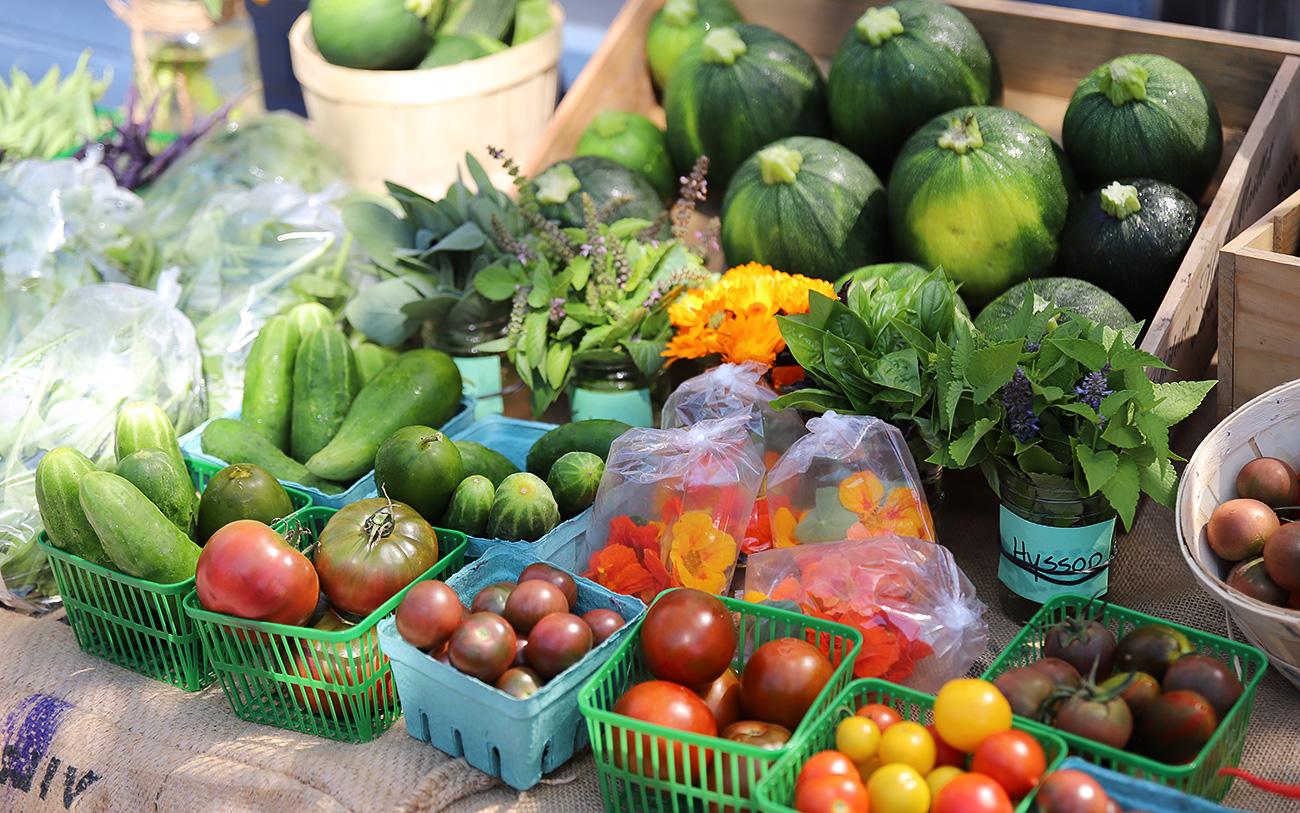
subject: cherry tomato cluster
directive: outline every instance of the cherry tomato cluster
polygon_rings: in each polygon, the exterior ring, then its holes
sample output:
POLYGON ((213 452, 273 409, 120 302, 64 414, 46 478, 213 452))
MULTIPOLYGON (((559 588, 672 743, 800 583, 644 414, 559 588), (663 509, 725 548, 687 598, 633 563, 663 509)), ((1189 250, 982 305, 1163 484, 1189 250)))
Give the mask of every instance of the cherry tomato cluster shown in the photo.
POLYGON ((545 683, 569 668, 625 624, 623 617, 611 609, 594 609, 581 616, 574 614, 578 595, 576 581, 567 573, 547 563, 532 563, 521 572, 517 582, 499 582, 480 589, 467 609, 454 590, 436 579, 419 583, 409 590, 395 613, 396 628, 403 639, 437 659, 516 698, 525 699, 537 693, 545 683))
POLYGON ((1043 646, 1044 659, 1000 674, 994 682, 1017 714, 1050 724, 1061 730, 1115 748, 1128 748, 1172 765, 1190 762, 1199 754, 1245 689, 1230 667, 1215 658, 1196 653, 1190 640, 1179 630, 1159 623, 1137 626, 1118 640, 1110 629, 1095 619, 1071 616, 1049 629, 1043 646))
MULTIPOLYGON (((780 638, 759 645, 739 672, 730 667, 738 646, 736 626, 729 609, 715 596, 695 589, 680 589, 663 594, 648 611, 640 631, 640 656, 653 679, 631 685, 615 704, 614 712, 642 721, 682 731, 722 738, 772 751, 783 747, 834 673, 832 663, 820 649, 799 638, 780 638)), ((641 764, 630 768, 646 774, 681 779, 688 764, 697 772, 701 757, 698 748, 684 749, 681 743, 670 743, 662 739, 652 748, 650 736, 643 736, 639 746, 630 732, 616 744, 616 750, 642 753, 641 764)), ((737 777, 724 777, 722 791, 748 796, 749 767, 746 763, 737 777)))
POLYGON ((947 682, 936 698, 931 726, 904 719, 894 707, 880 703, 867 704, 839 722, 835 730, 835 749, 816 753, 803 766, 796 781, 795 808, 802 813, 1011 813, 1014 804, 1036 788, 1046 769, 1046 757, 1040 744, 1029 734, 1012 728, 1011 707, 993 684, 981 680, 963 679, 947 682))

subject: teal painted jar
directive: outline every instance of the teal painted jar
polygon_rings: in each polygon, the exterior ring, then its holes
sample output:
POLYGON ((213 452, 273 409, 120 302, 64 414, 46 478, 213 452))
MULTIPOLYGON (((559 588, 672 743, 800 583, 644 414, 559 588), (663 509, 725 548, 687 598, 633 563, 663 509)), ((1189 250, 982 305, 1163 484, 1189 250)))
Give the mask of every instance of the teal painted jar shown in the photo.
POLYGON ((465 395, 475 401, 475 419, 501 414, 526 415, 530 408, 528 394, 513 365, 509 364, 504 352, 485 351, 483 346, 506 336, 510 312, 490 312, 486 314, 464 314, 454 307, 433 334, 431 344, 451 356, 461 373, 465 395))
POLYGON ((633 426, 650 427, 655 423, 649 383, 627 356, 618 352, 587 357, 574 362, 572 382, 569 395, 573 421, 592 419, 616 419, 633 426))

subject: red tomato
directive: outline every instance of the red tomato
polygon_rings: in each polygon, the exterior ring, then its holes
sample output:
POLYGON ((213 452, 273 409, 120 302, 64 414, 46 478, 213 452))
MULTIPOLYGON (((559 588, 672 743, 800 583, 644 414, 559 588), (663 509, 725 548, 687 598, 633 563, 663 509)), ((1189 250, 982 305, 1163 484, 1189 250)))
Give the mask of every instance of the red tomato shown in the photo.
POLYGON ((505 605, 504 616, 514 629, 517 634, 527 636, 538 622, 547 615, 558 613, 568 613, 569 605, 561 589, 546 581, 536 579, 519 583, 510 594, 505 605))
POLYGON ((796 781, 796 787, 823 776, 841 776, 855 778, 860 780, 857 768, 851 760, 841 752, 833 750, 825 750, 815 754, 804 763, 796 781))
POLYGON ((1014 808, 1005 790, 993 779, 977 773, 966 773, 952 779, 938 794, 931 807, 930 813, 1013 813, 1014 808))
POLYGON ((593 646, 598 646, 620 629, 625 626, 626 621, 619 613, 610 609, 598 608, 589 611, 582 615, 582 619, 586 622, 593 632, 593 646))
POLYGON ((554 566, 544 562, 538 562, 528 566, 520 573, 519 583, 534 580, 548 581, 562 591, 571 610, 577 604, 578 592, 575 580, 567 573, 554 566))
POLYGON ((1038 810, 1042 813, 1108 813, 1110 806, 1110 799, 1098 783, 1086 773, 1076 770, 1059 770, 1047 775, 1041 783, 1035 801, 1038 810))
POLYGON ((513 582, 499 582, 484 587, 475 595, 469 608, 471 613, 484 612, 490 612, 500 615, 504 614, 505 606, 510 594, 517 585, 513 582))
POLYGON ((986 737, 977 747, 973 755, 970 771, 990 777, 998 782, 1012 799, 1021 799, 1035 788, 1046 770, 1046 759, 1041 745, 1031 736, 1025 732, 1013 729, 986 737))
POLYGON ((703 687, 696 688, 696 692, 703 700, 713 714, 719 730, 725 729, 741 719, 743 715, 741 704, 741 687, 740 680, 733 669, 727 668, 715 680, 703 687))
POLYGON ((452 635, 448 647, 450 662, 456 669, 490 684, 494 684, 513 662, 516 654, 516 636, 508 623, 501 617, 491 613, 474 613, 452 635))
POLYGON ((737 633, 730 612, 716 596, 695 589, 679 589, 662 594, 646 613, 640 632, 640 647, 647 667, 656 678, 689 686, 701 686, 714 680, 730 665, 737 649, 737 633))
POLYGON ((795 808, 799 813, 869 813, 870 807, 868 793, 861 781, 855 777, 837 776, 823 776, 800 785, 796 791, 795 808))
MULTIPOLYGON (((651 680, 632 686, 619 698, 613 709, 615 713, 668 728, 717 737, 717 726, 707 706, 695 693, 681 685, 665 681, 651 680)), ((627 768, 632 772, 666 779, 670 777, 669 754, 669 741, 657 736, 642 733, 638 744, 635 732, 615 728, 615 763, 622 767, 622 753, 641 754, 640 765, 627 768)), ((698 780, 702 762, 706 764, 711 754, 694 746, 687 747, 679 741, 672 744, 672 776, 678 781, 698 780)))
MULTIPOLYGON (((346 643, 330 644, 314 642, 303 652, 295 655, 290 668, 293 674, 325 685, 292 685, 293 698, 310 713, 326 716, 335 721, 348 721, 352 719, 351 703, 346 703, 338 688, 362 685, 384 668, 385 662, 377 643, 368 643, 364 637, 346 643)), ((390 706, 394 697, 390 671, 380 680, 376 680, 369 693, 371 703, 377 707, 390 706)), ((331 611, 314 625, 313 629, 331 632, 344 630, 353 626, 331 611)))
POLYGON ((741 693, 742 705, 748 718, 776 723, 793 731, 829 681, 834 671, 829 659, 816 647, 800 639, 782 638, 765 643, 756 650, 746 663, 741 674, 741 693))
POLYGON ((950 766, 965 770, 967 754, 943 741, 934 725, 930 724, 925 727, 935 741, 936 751, 936 758, 935 767, 950 766))
POLYGON ((898 711, 891 707, 877 703, 872 703, 858 709, 857 715, 869 718, 875 722, 882 733, 890 726, 902 720, 901 716, 898 711))
POLYGON ((544 679, 549 681, 583 658, 592 649, 592 635, 590 627, 578 616, 567 613, 555 613, 542 618, 532 629, 525 652, 526 662, 544 679))
POLYGON ((395 617, 396 629, 404 640, 419 649, 427 651, 438 651, 445 644, 462 621, 464 609, 456 592, 440 581, 431 580, 418 583, 409 590, 396 610, 395 617))
POLYGON ((542 678, 533 670, 525 667, 512 667, 504 672, 495 684, 496 688, 518 699, 527 699, 539 691, 544 682, 542 678))
POLYGON ((367 616, 433 567, 439 559, 439 545, 435 531, 412 507, 378 497, 359 500, 346 506, 333 515, 318 536, 313 562, 319 576, 321 589, 328 595, 332 605, 344 612, 356 616, 367 616))
POLYGON ((287 543, 281 535, 263 523, 253 520, 238 520, 223 527, 212 536, 202 550, 197 564, 196 585, 199 601, 205 609, 246 619, 302 626, 313 616, 319 596, 319 580, 310 560, 287 543))

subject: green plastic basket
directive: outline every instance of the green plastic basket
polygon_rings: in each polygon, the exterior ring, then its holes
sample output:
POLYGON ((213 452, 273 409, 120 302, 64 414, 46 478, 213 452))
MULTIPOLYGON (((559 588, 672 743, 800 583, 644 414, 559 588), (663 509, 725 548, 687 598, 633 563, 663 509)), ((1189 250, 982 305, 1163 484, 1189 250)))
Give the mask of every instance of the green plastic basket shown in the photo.
MULTIPOLYGON (((835 728, 841 720, 852 715, 856 709, 869 703, 880 703, 896 709, 903 719, 928 724, 932 723, 933 696, 881 680, 872 678, 854 681, 811 726, 806 735, 798 740, 763 777, 758 785, 757 798, 764 813, 796 813, 793 807, 795 788, 799 773, 806 761, 815 753, 835 747, 835 728)), ((1067 756, 1067 746, 1063 739, 1051 728, 1017 716, 1012 727, 1029 733, 1043 746, 1048 771, 1054 770, 1067 756)), ((1032 810, 1033 792, 1017 804, 1015 810, 1019 813, 1032 810)))
MULTIPOLYGON (((409 585, 356 624, 339 632, 247 620, 203 609, 194 590, 184 598, 184 612, 194 621, 203 647, 234 713, 241 719, 345 742, 367 742, 384 733, 401 714, 389 659, 381 652, 377 628, 380 621, 393 612, 409 589, 409 585)), ((315 505, 274 526, 306 552, 337 509, 315 505)), ((412 583, 435 578, 444 579, 463 567, 466 537, 459 532, 437 529, 442 555, 438 562, 412 583)))
POLYGON ((862 646, 861 633, 854 628, 780 609, 721 597, 738 621, 738 648, 732 664, 738 669, 760 644, 783 637, 806 639, 827 651, 836 668, 829 683, 816 700, 785 749, 770 750, 650 724, 614 713, 613 707, 624 691, 634 684, 652 678, 642 659, 639 645, 642 620, 579 693, 579 707, 587 725, 606 811, 718 811, 725 813, 759 810, 753 795, 762 772, 801 739, 815 719, 850 682, 856 650, 862 646), (680 743, 681 762, 673 758, 673 743, 680 743), (630 753, 631 759, 623 760, 622 747, 630 753), (662 761, 659 752, 661 745, 666 749, 662 761))
MULTIPOLYGON (((1267 661, 1262 652, 1251 646, 1111 604, 1092 602, 1093 611, 1101 607, 1098 619, 1119 638, 1137 626, 1157 623, 1183 632, 1199 653, 1217 658, 1236 669, 1244 690, 1199 755, 1188 764, 1172 765, 1065 732, 1058 732, 1073 753, 1115 771, 1175 788, 1185 793, 1220 801, 1230 788, 1232 777, 1218 775, 1218 769, 1239 764, 1256 690, 1266 670, 1267 661)), ((1040 660, 1047 631, 1056 623, 1085 611, 1091 600, 1082 596, 1062 595, 1052 599, 1039 610, 982 676, 990 681, 1006 671, 1040 660)))
MULTIPOLYGON (((88 561, 51 545, 44 531, 37 540, 48 559, 67 613, 67 617, 80 649, 122 667, 193 692, 212 684, 215 675, 204 654, 192 621, 182 612, 182 600, 194 587, 194 579, 165 585, 136 578, 88 561)), ((186 457, 186 463, 195 486, 200 493, 221 468, 186 457)), ((291 487, 285 487, 296 510, 311 506, 311 496, 291 487)))

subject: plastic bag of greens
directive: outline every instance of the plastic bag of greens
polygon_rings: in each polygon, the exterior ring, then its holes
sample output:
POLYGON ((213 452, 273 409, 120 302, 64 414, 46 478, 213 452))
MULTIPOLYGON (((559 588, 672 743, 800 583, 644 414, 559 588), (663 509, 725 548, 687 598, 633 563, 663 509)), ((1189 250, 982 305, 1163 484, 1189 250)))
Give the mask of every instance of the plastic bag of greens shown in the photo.
POLYGON ((21 342, 12 356, 0 365, 0 602, 30 612, 49 608, 57 592, 45 559, 35 544, 41 526, 34 493, 34 470, 42 454, 58 445, 76 448, 103 466, 111 461, 114 426, 119 407, 130 401, 145 400, 161 405, 181 433, 197 424, 204 412, 200 357, 192 324, 158 295, 142 288, 119 284, 99 284, 67 294, 21 342))
POLYGON ((903 436, 899 429, 874 417, 841 415, 831 412, 808 421, 808 432, 791 446, 768 473, 766 499, 772 543, 776 547, 871 537, 890 534, 935 540, 934 524, 920 477, 903 436))
POLYGON ((36 160, 24 161, 0 170, 0 360, 9 357, 17 344, 68 291, 104 281, 126 281, 121 262, 139 222, 142 202, 134 193, 120 189, 104 167, 65 158, 53 161, 36 160))
POLYGON ((585 575, 612 590, 651 601, 663 588, 684 586, 721 594, 729 587, 739 553, 739 549, 764 472, 761 446, 748 428, 749 414, 736 414, 729 417, 700 421, 685 429, 630 429, 612 444, 595 502, 590 525, 579 549, 579 561, 587 567, 585 575))
POLYGON ((661 426, 666 429, 690 426, 702 420, 744 413, 749 415, 749 429, 762 440, 765 450, 765 460, 769 466, 798 438, 806 432, 803 422, 794 411, 775 411, 769 405, 778 395, 765 379, 767 367, 754 361, 738 364, 722 364, 682 383, 666 400, 661 415, 661 426))
POLYGON ((982 616, 985 607, 976 597, 974 587, 946 548, 925 540, 890 535, 864 540, 851 540, 751 554, 746 564, 745 600, 793 603, 804 614, 843 623, 861 630, 864 640, 853 669, 857 677, 879 677, 927 692, 937 691, 946 681, 963 676, 987 648, 987 625, 982 616))

